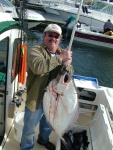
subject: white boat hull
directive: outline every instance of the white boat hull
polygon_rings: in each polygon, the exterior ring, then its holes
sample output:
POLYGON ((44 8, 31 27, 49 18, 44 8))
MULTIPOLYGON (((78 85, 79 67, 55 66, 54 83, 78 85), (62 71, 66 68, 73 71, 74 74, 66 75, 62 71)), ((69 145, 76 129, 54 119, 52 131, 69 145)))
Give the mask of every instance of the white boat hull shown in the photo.
POLYGON ((101 47, 113 49, 113 36, 106 35, 99 33, 89 31, 83 30, 76 30, 75 33, 74 42, 80 42, 85 43, 90 45, 99 46, 101 47))

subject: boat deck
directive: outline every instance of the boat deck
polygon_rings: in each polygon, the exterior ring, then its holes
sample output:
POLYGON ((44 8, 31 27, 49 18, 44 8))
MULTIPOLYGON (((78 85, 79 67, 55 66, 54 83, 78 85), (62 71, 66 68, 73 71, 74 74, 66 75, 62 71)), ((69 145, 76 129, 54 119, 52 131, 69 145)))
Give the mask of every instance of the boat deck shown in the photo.
MULTIPOLYGON (((4 150, 20 150, 20 145, 19 147, 20 143, 14 139, 14 128, 13 126, 9 135, 9 137, 3 149, 4 150)), ((36 140, 37 142, 38 129, 38 125, 36 128, 35 141, 34 148, 31 150, 45 150, 47 149, 42 146, 38 144, 37 144, 36 140)), ((50 141, 56 145, 56 142, 57 136, 53 131, 50 137, 50 141)))
MULTIPOLYGON (((9 134, 7 141, 4 146, 3 150, 20 150, 20 143, 19 142, 15 140, 14 135, 14 123, 9 134)), ((38 144, 37 143, 38 131, 39 131, 38 127, 39 129, 39 125, 37 125, 35 131, 36 131, 35 136, 35 142, 33 150, 45 150, 47 149, 42 146, 38 144)), ((50 137, 50 141, 56 145, 57 136, 55 132, 52 132, 50 137)), ((18 107, 20 108, 16 107, 16 112, 19 113, 23 111, 25 106, 25 101, 23 100, 20 106, 18 107)), ((23 94, 24 99, 25 97, 25 95, 23 94)))
MULTIPOLYGON (((3 148, 3 150, 20 150, 20 144, 19 142, 15 140, 14 135, 14 123, 9 134, 8 139, 7 137, 7 142, 5 144, 3 148)), ((90 124, 91 119, 92 121, 92 117, 91 115, 87 115, 83 116, 85 115, 80 115, 80 118, 78 120, 78 124, 85 126, 89 126, 90 124)), ((46 150, 46 148, 38 144, 37 143, 38 131, 39 131, 38 127, 39 129, 39 125, 37 125, 35 131, 36 131, 35 135, 35 139, 34 148, 31 150, 46 150)), ((57 135, 53 130, 50 136, 50 141, 56 145, 57 140, 58 136, 57 135)), ((23 111, 25 106, 25 101, 23 100, 20 106, 18 107, 20 108, 16 107, 16 112, 19 113, 23 111)), ((26 96, 25 92, 23 95, 23 96, 25 100, 25 94, 26 96)))

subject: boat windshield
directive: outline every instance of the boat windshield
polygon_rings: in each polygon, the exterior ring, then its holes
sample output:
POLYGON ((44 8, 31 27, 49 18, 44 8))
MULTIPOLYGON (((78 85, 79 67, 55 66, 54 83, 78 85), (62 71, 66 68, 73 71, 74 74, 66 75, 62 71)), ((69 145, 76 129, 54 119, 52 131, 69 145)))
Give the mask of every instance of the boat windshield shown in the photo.
POLYGON ((98 11, 111 15, 113 15, 113 4, 111 3, 112 4, 108 3, 101 2, 97 2, 88 9, 98 11))
POLYGON ((101 12, 111 15, 113 15, 113 5, 108 5, 108 6, 104 8, 101 12))
POLYGON ((106 7, 107 5, 107 3, 97 2, 96 3, 89 8, 89 9, 99 11, 106 7))
POLYGON ((0 0, 0 3, 4 6, 14 7, 13 6, 13 5, 10 1, 6 0, 0 0))

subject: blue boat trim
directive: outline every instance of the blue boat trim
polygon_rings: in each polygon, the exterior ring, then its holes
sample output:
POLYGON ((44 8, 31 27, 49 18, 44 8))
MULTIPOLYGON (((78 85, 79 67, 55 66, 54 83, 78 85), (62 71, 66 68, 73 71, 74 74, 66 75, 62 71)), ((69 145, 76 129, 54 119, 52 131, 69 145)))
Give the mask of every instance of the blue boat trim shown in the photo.
POLYGON ((94 78, 82 76, 77 75, 73 75, 71 76, 75 79, 81 80, 92 81, 94 84, 95 82, 95 84, 98 89, 99 86, 97 78, 94 78))

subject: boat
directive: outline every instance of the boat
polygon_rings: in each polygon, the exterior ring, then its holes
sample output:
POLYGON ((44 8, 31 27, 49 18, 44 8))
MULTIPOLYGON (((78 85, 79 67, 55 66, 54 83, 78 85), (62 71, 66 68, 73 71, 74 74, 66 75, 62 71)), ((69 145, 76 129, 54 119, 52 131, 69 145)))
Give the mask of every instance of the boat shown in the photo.
POLYGON ((24 8, 25 12, 25 17, 23 18, 27 19, 28 24, 28 28, 30 29, 39 25, 41 22, 46 23, 50 23, 52 22, 60 24, 64 24, 63 20, 62 19, 59 15, 57 15, 54 13, 46 12, 43 8, 43 10, 40 8, 38 7, 42 7, 44 8, 46 7, 45 3, 44 6, 42 3, 42 5, 30 3, 31 2, 25 3, 24 1, 20 3, 21 5, 22 6, 16 8, 19 10, 19 15, 21 10, 23 10, 24 8), (26 4, 23 4, 24 3, 26 4), (23 9, 22 8, 23 6, 23 9))
MULTIPOLYGON (((9 19, 9 21, 2 20, 0 23, 0 150, 20 150, 20 143, 23 124, 23 119, 24 109, 26 97, 26 88, 25 84, 27 75, 26 74, 26 70, 24 70, 24 81, 19 79, 20 64, 19 62, 21 58, 19 54, 20 50, 20 45, 23 46, 24 50, 26 49, 25 42, 21 43, 26 35, 23 31, 19 22, 9 19)), ((112 150, 113 146, 113 88, 106 87, 104 86, 100 86, 96 78, 87 77, 78 75, 73 75, 72 77, 74 82, 73 83, 76 89, 78 94, 79 106, 79 117, 77 122, 71 129, 74 133, 79 132, 84 130, 87 132, 88 140, 89 144, 87 150, 108 150, 106 149, 112 150)), ((54 131, 53 131, 49 139, 56 145, 56 150, 61 150, 61 141, 54 131)), ((43 146, 37 144, 37 137, 39 125, 36 129, 34 150, 40 149, 41 150, 46 150, 43 146)), ((26 51, 25 52, 26 55, 26 51)))
MULTIPOLYGON (((36 26, 42 22, 44 21, 45 23, 46 19, 43 15, 38 12, 34 11, 36 10, 27 9, 25 8, 21 10, 20 7, 15 7, 10 1, 6 0, 0 0, 0 12, 4 12, 5 13, 10 14, 10 15, 14 20, 19 21, 22 16, 20 15, 24 15, 23 18, 24 16, 24 20, 25 18, 28 25, 28 29, 29 29, 36 26), (23 10, 24 12, 21 11, 23 10)), ((22 5, 21 5, 22 7, 21 8, 24 6, 22 5)))
POLYGON ((21 64, 22 51, 21 47, 24 44, 25 40, 24 40, 26 35, 23 31, 20 22, 16 21, 12 18, 10 14, 2 12, 0 12, 0 21, 0 150, 3 147, 9 134, 12 125, 11 112, 14 107, 13 107, 16 103, 13 103, 14 98, 16 96, 17 90, 19 87, 19 81, 18 83, 19 76, 21 69, 21 64))
MULTIPOLYGON (((20 24, 17 21, 11 20, 5 21, 5 19, 0 22, 0 149, 3 150, 20 150, 20 140, 22 131, 23 123, 23 118, 24 110, 26 95, 26 88, 24 80, 24 84, 20 83, 18 79, 19 78, 18 69, 19 64, 19 60, 20 55, 17 55, 19 43, 21 44, 23 38, 21 34, 22 32, 20 24)), ((74 133, 79 132, 84 130, 88 132, 87 133, 89 144, 87 149, 90 150, 101 150, 99 149, 105 150, 107 149, 112 150, 113 146, 113 88, 106 87, 100 86, 96 78, 87 77, 78 75, 72 75, 75 87, 77 90, 79 102, 80 109, 79 110, 79 117, 77 123, 71 129, 74 133)), ((56 150, 60 150, 61 145, 61 141, 54 131, 53 131, 49 139, 56 145, 56 150)), ((41 150, 45 150, 44 147, 37 144, 37 137, 39 125, 36 129, 34 150, 40 149, 41 150)))
POLYGON ((38 15, 38 13, 44 17, 45 18, 45 22, 43 19, 42 22, 44 22, 48 23, 52 22, 60 24, 65 24, 65 23, 57 11, 50 8, 51 6, 58 5, 59 3, 58 1, 54 2, 56 1, 47 1, 45 2, 41 0, 39 2, 35 1, 31 1, 29 0, 27 4, 26 2, 26 6, 27 10, 31 10, 36 12, 38 15))
POLYGON ((10 1, 6 0, 0 0, 0 12, 4 12, 9 14, 14 18, 12 19, 18 20, 18 15, 16 11, 15 7, 10 1))
MULTIPOLYGON (((27 4, 27 8, 28 8, 32 9, 30 8, 37 9, 43 11, 44 11, 51 14, 58 15, 60 18, 60 15, 56 8, 58 7, 59 8, 60 7, 64 9, 65 5, 67 7, 68 5, 68 7, 73 5, 74 7, 75 2, 74 1, 70 1, 58 0, 51 1, 47 0, 38 0, 40 1, 33 0, 35 1, 29 0, 27 4)), ((63 20, 65 21, 64 18, 63 20)))
MULTIPOLYGON (((103 27, 105 22, 109 19, 111 19, 111 23, 113 20, 113 3, 111 2, 102 1, 98 1, 93 4, 93 5, 89 7, 85 5, 81 8, 79 20, 79 22, 83 23, 87 25, 91 26, 91 30, 94 31, 99 32, 103 32, 103 27)), ((59 5, 57 6, 51 7, 49 8, 57 10, 60 15, 65 22, 69 16, 73 14, 76 18, 78 12, 78 8, 73 7, 68 5, 59 5)))
POLYGON ((92 46, 96 46, 103 47, 105 50, 105 48, 112 49, 113 49, 113 36, 107 35, 103 33, 95 32, 94 32, 89 29, 91 28, 83 24, 81 24, 81 27, 76 29, 75 33, 74 40, 75 43, 79 42, 83 44, 87 44, 91 46, 92 44, 92 46))
POLYGON ((105 34, 102 32, 96 32, 91 30, 91 26, 87 26, 89 25, 79 23, 79 21, 76 25, 76 19, 75 21, 71 21, 68 25, 69 25, 68 27, 62 26, 63 36, 64 40, 65 38, 69 39, 71 38, 71 34, 74 28, 75 28, 75 34, 74 32, 73 42, 77 44, 78 42, 82 44, 85 44, 91 46, 96 46, 101 47, 105 49, 107 48, 112 50, 113 46, 113 40, 112 31, 108 33, 110 34, 105 34))
POLYGON ((58 5, 58 0, 57 2, 53 1, 45 1, 45 2, 41 0, 40 1, 36 1, 34 2, 29 0, 27 4, 26 3, 27 7, 27 8, 32 9, 44 11, 51 14, 58 15, 60 17, 58 12, 55 10, 53 10, 49 7, 56 5, 58 5))
MULTIPOLYGON (((100 150, 101 147, 103 150, 107 149, 112 150, 113 144, 113 89, 111 88, 100 86, 97 79, 95 78, 88 77, 76 75, 73 75, 74 83, 76 87, 78 94, 80 108, 79 112, 79 116, 77 124, 70 128, 74 133, 77 132, 84 131, 84 129, 87 133, 88 139, 89 144, 87 150, 100 150)), ((24 111, 25 101, 25 99, 24 99, 19 107, 16 112, 16 116, 20 122, 18 120, 18 127, 12 124, 12 127, 9 135, 4 145, 3 150, 7 150, 10 148, 11 150, 20 149, 19 144, 20 146, 20 137, 22 130, 23 120, 22 115, 24 111)), ((56 146, 56 150, 60 150, 61 144, 61 142, 59 138, 53 130, 50 139, 56 146)), ((36 141, 37 139, 38 130, 39 126, 37 126, 35 132, 36 130, 35 139, 35 144, 33 150, 38 150, 36 149, 44 150, 46 149, 42 146, 38 145, 36 141)), ((25 93, 24 93, 22 97, 25 98, 25 93)))

